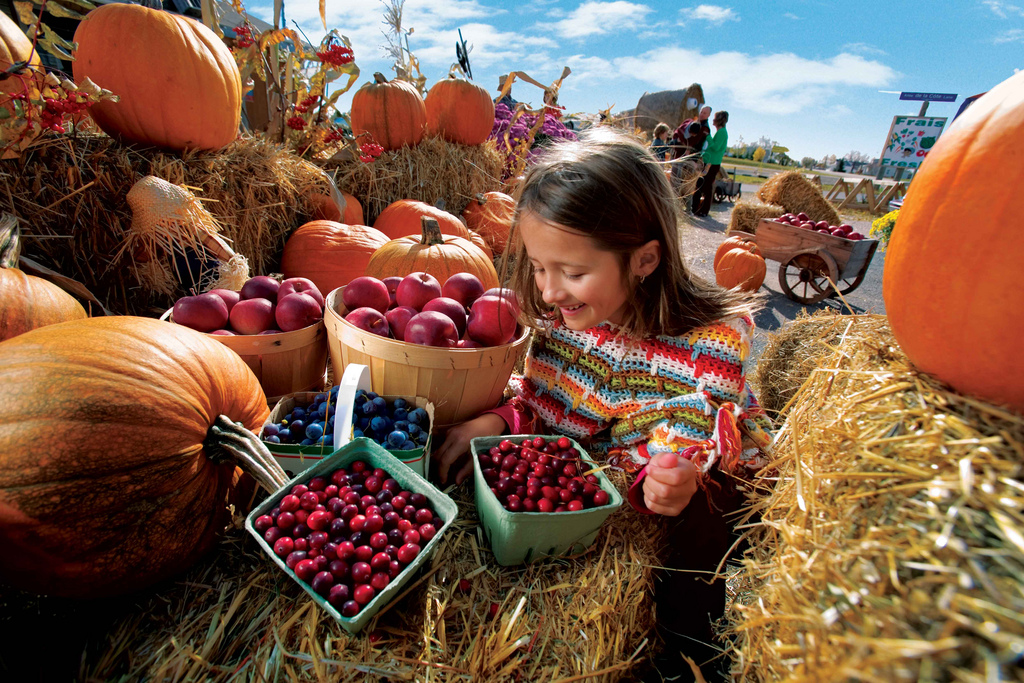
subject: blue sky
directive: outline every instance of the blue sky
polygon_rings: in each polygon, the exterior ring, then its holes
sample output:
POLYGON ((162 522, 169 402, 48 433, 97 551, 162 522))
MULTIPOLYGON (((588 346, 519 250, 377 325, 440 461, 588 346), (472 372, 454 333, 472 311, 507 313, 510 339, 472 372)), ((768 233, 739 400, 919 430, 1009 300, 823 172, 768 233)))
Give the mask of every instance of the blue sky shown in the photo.
MULTIPOLYGON (((984 0, 893 2, 867 0, 840 3, 799 0, 705 4, 647 0, 541 0, 518 2, 491 0, 405 0, 404 25, 415 29, 409 41, 429 84, 446 76, 455 56, 458 28, 472 48, 470 58, 476 82, 495 94, 499 75, 517 69, 544 83, 554 82, 566 65, 573 70, 560 91, 560 102, 571 112, 595 113, 610 106, 614 112, 632 108, 643 93, 701 84, 709 105, 730 111, 729 138, 752 142, 765 135, 790 149, 790 157, 842 155, 855 150, 876 158, 895 114, 917 114, 921 103, 901 101, 884 90, 958 93, 955 104, 930 103, 928 115, 953 117, 964 97, 988 90, 1024 66, 1024 0, 984 0)), ((383 3, 372 0, 326 0, 327 23, 351 39, 361 74, 357 86, 371 79, 374 71, 394 75, 383 49, 383 3)), ((324 35, 316 0, 285 0, 285 14, 291 28, 296 21, 314 44, 324 35)), ((542 91, 532 85, 515 83, 513 97, 539 106, 542 91)), ((272 2, 248 0, 248 12, 271 22, 272 2)), ((339 102, 340 109, 348 110, 350 93, 339 102)))

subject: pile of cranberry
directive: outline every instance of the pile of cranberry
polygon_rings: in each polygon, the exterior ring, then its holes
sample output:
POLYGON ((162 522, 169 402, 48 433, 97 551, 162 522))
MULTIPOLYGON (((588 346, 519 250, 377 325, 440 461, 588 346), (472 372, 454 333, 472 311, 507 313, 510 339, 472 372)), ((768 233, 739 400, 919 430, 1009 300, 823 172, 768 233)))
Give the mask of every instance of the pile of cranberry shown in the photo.
POLYGON ((598 478, 592 474, 583 475, 588 464, 581 461, 580 455, 566 436, 548 441, 539 436, 517 444, 507 438, 478 456, 481 472, 486 482, 503 507, 512 512, 553 512, 576 511, 609 504, 609 494, 600 488, 598 478))
POLYGON ((259 516, 253 526, 301 581, 308 584, 346 617, 353 617, 410 564, 417 558, 422 549, 440 530, 443 524, 422 493, 407 491, 385 471, 358 460, 328 475, 313 477, 304 484, 296 484, 267 515, 259 516))

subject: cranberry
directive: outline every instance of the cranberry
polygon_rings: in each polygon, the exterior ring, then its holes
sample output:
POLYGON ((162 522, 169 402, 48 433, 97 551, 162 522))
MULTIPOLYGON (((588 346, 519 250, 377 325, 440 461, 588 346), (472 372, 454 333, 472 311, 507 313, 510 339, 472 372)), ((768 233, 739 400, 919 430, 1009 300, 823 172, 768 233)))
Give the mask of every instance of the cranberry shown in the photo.
POLYGON ((434 518, 433 511, 427 508, 422 508, 415 511, 415 519, 416 523, 420 524, 427 523, 431 522, 434 518))
POLYGON ((290 494, 301 497, 305 493, 309 490, 308 486, 304 484, 297 484, 292 487, 290 494))
POLYGON ((579 495, 583 493, 584 488, 584 484, 583 480, 577 477, 570 480, 567 487, 573 495, 579 495))
POLYGON ((354 600, 350 600, 343 603, 341 610, 341 614, 345 617, 351 618, 358 614, 361 609, 360 604, 354 600))
POLYGON ((388 477, 388 475, 386 471, 378 467, 373 470, 371 474, 376 477, 382 481, 388 477))
POLYGON ((350 598, 351 589, 347 584, 337 583, 331 587, 328 596, 328 602, 335 607, 343 606, 350 598))
POLYGON ((382 489, 394 494, 401 490, 401 486, 397 480, 390 478, 386 478, 382 485, 382 489))
POLYGON ((383 549, 388 543, 388 537, 386 533, 382 532, 376 532, 371 535, 369 543, 372 548, 376 550, 383 549))
POLYGON ((492 446, 487 453, 490 456, 495 456, 502 455, 502 453, 498 446, 492 446))
POLYGON ((316 492, 308 491, 300 496, 300 507, 308 511, 312 511, 320 502, 316 492))
POLYGON ((309 512, 303 509, 299 509, 293 513, 294 517, 295 522, 299 524, 305 524, 309 514, 309 512))
POLYGON ((568 507, 564 504, 559 504, 554 510, 554 512, 558 513, 567 511, 568 507))
POLYGON ((328 530, 329 534, 332 538, 343 535, 349 530, 345 520, 341 518, 336 518, 331 521, 328 530))
POLYGON ((419 545, 410 543, 408 543, 401 546, 398 550, 398 561, 404 564, 409 564, 417 557, 421 550, 419 545))
POLYGON ((359 561, 368 562, 374 553, 374 548, 369 545, 361 545, 356 547, 355 552, 355 556, 359 561))
POLYGON ((368 465, 364 461, 356 460, 351 463, 350 467, 353 473, 361 473, 368 469, 368 465))
POLYGON ((401 544, 403 541, 404 533, 396 528, 391 528, 387 533, 389 542, 395 544, 401 544))
POLYGON ((537 511, 537 500, 530 498, 528 498, 522 501, 522 510, 525 512, 533 512, 537 511))
POLYGON ((509 511, 514 512, 519 512, 522 508, 522 504, 520 500, 517 496, 511 495, 508 499, 505 506, 509 511))
POLYGON ((329 527, 332 520, 331 517, 331 513, 324 511, 318 510, 313 512, 307 517, 306 524, 310 529, 317 532, 321 532, 329 527))
POLYGON ((567 509, 570 511, 577 511, 582 510, 584 506, 582 502, 578 500, 572 500, 567 503, 567 509))
POLYGON ((489 614, 491 618, 496 617, 499 611, 499 607, 498 603, 491 602, 489 608, 489 614))
POLYGON ((527 487, 524 485, 518 485, 513 493, 521 499, 528 497, 527 496, 527 487))
POLYGON ((289 553, 286 558, 286 564, 289 568, 294 570, 297 563, 301 561, 306 559, 306 552, 293 550, 293 552, 289 553))
POLYGON ((310 529, 304 524, 299 523, 294 525, 291 530, 287 532, 294 538, 299 538, 306 537, 310 533, 310 529))
POLYGON ((328 595, 331 587, 334 583, 334 576, 328 571, 319 571, 313 578, 311 585, 315 592, 326 597, 328 595))
POLYGON ((513 473, 510 478, 513 484, 517 486, 525 484, 526 478, 525 474, 521 473, 513 473))
POLYGON ((265 532, 275 524, 274 519, 269 515, 261 515, 253 522, 253 527, 261 534, 265 532))
POLYGON ((481 469, 488 468, 492 465, 491 455, 485 453, 478 455, 478 461, 480 465, 481 469))
POLYGON ((338 544, 333 542, 327 542, 321 550, 322 554, 333 560, 333 559, 337 557, 337 552, 338 544))
POLYGON ((295 525, 295 515, 291 512, 281 512, 277 519, 277 527, 283 530, 290 529, 295 525))
POLYGON ((354 546, 358 547, 364 545, 368 542, 368 537, 369 535, 361 531, 352 533, 349 537, 349 539, 354 546))
POLYGON ((294 512, 300 508, 301 504, 299 496, 290 494, 283 497, 280 502, 280 508, 282 512, 294 512))
POLYGON ((377 571, 386 570, 391 561, 391 557, 385 552, 377 552, 371 559, 369 564, 370 564, 372 570, 377 571))
POLYGON ((533 465, 532 471, 534 476, 540 478, 546 477, 548 474, 548 467, 542 463, 538 462, 533 465))
POLYGON ((421 539, 428 542, 436 535, 437 531, 435 525, 432 523, 428 523, 420 526, 418 531, 421 539))
POLYGON ((354 600, 361 605, 365 605, 372 600, 376 593, 375 589, 367 583, 363 583, 355 587, 353 594, 354 600))
POLYGON ((385 528, 393 529, 398 522, 402 517, 396 512, 392 510, 385 513, 383 519, 385 524, 385 528))
POLYGON ((348 577, 350 570, 349 564, 341 560, 333 560, 328 564, 328 569, 337 581, 341 581, 348 577))
POLYGON ((567 503, 572 500, 573 494, 568 490, 563 488, 558 490, 558 495, 560 502, 567 503))
POLYGON ((314 493, 317 495, 318 504, 315 509, 326 509, 323 504, 327 501, 328 497, 325 491, 321 490, 314 493))
POLYGON ((276 521, 277 516, 280 514, 280 508, 278 507, 273 507, 268 514, 276 521))
POLYGON ((599 484, 599 481, 596 475, 592 474, 588 474, 590 475, 586 475, 585 480, 590 483, 593 484, 599 484))
POLYGON ((317 572, 316 563, 314 559, 304 559, 296 564, 294 570, 297 577, 306 582, 310 582, 317 572))
POLYGON ((366 521, 366 517, 361 514, 357 514, 348 520, 348 528, 353 532, 363 531, 366 521))
POLYGON ((375 476, 369 476, 365 481, 364 485, 369 493, 375 494, 381 491, 383 481, 375 476))
POLYGON ((542 449, 545 445, 545 441, 543 437, 538 436, 533 439, 529 442, 534 449, 542 449))
POLYGON ((591 497, 595 495, 598 490, 600 490, 598 486, 588 481, 584 485, 583 495, 587 497, 591 497))
POLYGON ((340 469, 333 472, 331 476, 331 482, 339 487, 345 486, 348 482, 348 478, 347 473, 344 469, 340 469))
POLYGON ((552 512, 555 506, 550 499, 546 498, 542 498, 536 502, 537 510, 539 512, 552 512))
POLYGON ((437 529, 441 529, 444 525, 444 521, 440 517, 436 516, 429 523, 437 529))
POLYGON ((308 539, 309 545, 311 548, 322 549, 328 542, 329 538, 328 534, 322 531, 317 531, 309 534, 308 539))
POLYGON ((564 450, 571 448, 572 444, 570 439, 564 436, 563 436, 556 440, 557 447, 564 450))
POLYGON ((471 584, 468 579, 462 578, 464 579, 460 579, 458 586, 461 592, 469 592, 471 588, 471 584))
POLYGON ((426 507, 429 503, 427 498, 424 494, 417 492, 413 492, 408 497, 409 503, 413 505, 418 508, 426 507))
POLYGON ((347 507, 343 500, 339 498, 333 498, 328 501, 327 508, 335 517, 340 517, 344 509, 347 507))
POLYGON ((507 494, 510 489, 514 489, 514 483, 511 479, 505 478, 498 479, 497 488, 500 494, 507 494))
MULTIPOLYGON (((390 544, 385 547, 384 552, 393 560, 397 559, 397 555, 398 545, 390 544)), ((399 543, 401 542, 399 539, 399 543)))
POLYGON ((563 471, 564 475, 571 478, 576 476, 578 472, 577 466, 571 463, 564 466, 563 471))
POLYGON ((404 532, 409 530, 409 529, 413 528, 413 523, 408 519, 403 518, 398 521, 395 527, 404 534, 404 532))
POLYGON ((295 550, 304 551, 309 550, 309 546, 307 538, 303 537, 294 539, 293 545, 295 550))
POLYGON ((415 529, 411 529, 405 533, 402 538, 403 543, 418 544, 421 539, 419 531, 415 529))
POLYGON ((309 480, 308 486, 311 491, 321 491, 325 489, 327 482, 323 477, 317 476, 309 480))
POLYGON ((516 446, 513 442, 507 439, 505 439, 498 443, 498 448, 501 453, 508 453, 514 450, 516 446))
POLYGON ((350 491, 343 496, 342 500, 347 504, 357 505, 359 503, 360 495, 354 491, 350 491))
POLYGON ((491 456, 491 463, 494 468, 499 468, 505 456, 500 453, 496 455, 491 456))
POLYGON ((359 502, 359 506, 361 510, 365 512, 367 508, 376 504, 376 500, 374 496, 369 494, 361 496, 359 502))
POLYGON ((602 489, 597 491, 593 495, 593 502, 595 506, 601 506, 605 505, 609 503, 610 497, 608 493, 602 489))
POLYGON ((390 582, 390 577, 386 570, 379 572, 373 574, 370 581, 371 586, 378 591, 383 590, 390 582))
POLYGON ((321 556, 321 550, 313 548, 308 548, 307 554, 310 559, 315 559, 321 556))
POLYGON ((393 505, 389 502, 385 502, 378 505, 379 509, 382 516, 390 512, 394 511, 393 505))
POLYGON ((327 485, 323 492, 326 498, 329 499, 336 497, 338 495, 339 487, 333 483, 328 485, 327 485))
POLYGON ((397 577, 402 571, 402 565, 396 560, 391 560, 388 571, 390 577, 393 578, 397 577))
POLYGON ((353 564, 350 571, 353 582, 360 584, 365 584, 369 579, 372 573, 371 567, 367 562, 361 561, 353 564))
POLYGON ((549 454, 554 454, 558 449, 556 442, 550 442, 545 445, 543 449, 544 453, 549 454))
POLYGON ((341 512, 340 517, 347 521, 351 520, 353 517, 359 514, 359 509, 357 504, 346 503, 341 512))
POLYGON ((381 490, 375 495, 375 499, 378 505, 382 505, 391 501, 394 496, 392 492, 385 490, 381 490))
POLYGON ((417 509, 410 504, 405 506, 401 511, 401 516, 407 520, 412 520, 416 517, 417 509))
POLYGON ((338 544, 336 554, 339 559, 347 561, 355 556, 356 548, 350 541, 344 541, 338 544))

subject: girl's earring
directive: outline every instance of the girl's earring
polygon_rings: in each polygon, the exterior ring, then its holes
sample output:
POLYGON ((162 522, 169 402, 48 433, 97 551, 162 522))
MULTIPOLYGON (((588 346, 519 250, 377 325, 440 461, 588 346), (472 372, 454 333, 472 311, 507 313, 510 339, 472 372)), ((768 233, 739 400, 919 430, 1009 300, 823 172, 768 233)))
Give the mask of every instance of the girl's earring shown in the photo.
POLYGON ((642 285, 644 283, 646 276, 640 276, 639 281, 642 285))

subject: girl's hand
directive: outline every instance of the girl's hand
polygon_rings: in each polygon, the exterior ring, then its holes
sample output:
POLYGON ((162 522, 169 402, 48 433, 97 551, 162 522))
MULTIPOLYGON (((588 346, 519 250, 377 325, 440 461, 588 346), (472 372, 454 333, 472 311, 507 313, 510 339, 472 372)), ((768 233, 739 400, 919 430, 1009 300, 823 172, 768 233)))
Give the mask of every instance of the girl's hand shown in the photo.
MULTIPOLYGON (((432 456, 439 462, 439 475, 442 482, 447 484, 449 469, 453 464, 469 452, 470 441, 474 438, 488 436, 496 436, 502 434, 506 428, 506 423, 499 415, 492 413, 488 413, 458 425, 449 430, 443 444, 432 456)), ((468 459, 456 473, 456 483, 460 484, 473 471, 473 463, 468 459)))
POLYGON ((646 475, 643 482, 644 501, 648 509, 655 513, 667 516, 677 516, 686 508, 697 489, 697 472, 695 466, 688 460, 671 453, 662 453, 651 459, 647 466, 646 475))

